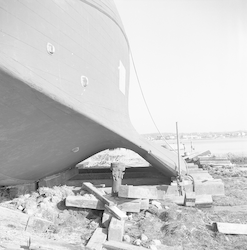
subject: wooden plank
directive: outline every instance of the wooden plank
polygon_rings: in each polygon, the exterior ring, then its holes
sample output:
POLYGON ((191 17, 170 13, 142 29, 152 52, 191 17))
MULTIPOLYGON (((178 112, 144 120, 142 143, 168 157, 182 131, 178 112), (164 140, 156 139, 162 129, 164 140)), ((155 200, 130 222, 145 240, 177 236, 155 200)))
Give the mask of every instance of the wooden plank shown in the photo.
POLYGON ((68 207, 88 208, 91 209, 103 210, 105 209, 105 205, 102 201, 98 200, 95 196, 86 194, 87 195, 79 196, 67 196, 65 200, 65 205, 68 207))
POLYGON ((86 246, 86 249, 89 250, 102 250, 103 244, 106 240, 107 238, 107 229, 105 228, 97 228, 94 232, 86 246))
POLYGON ((125 212, 121 211, 117 206, 111 206, 105 205, 105 208, 114 216, 118 219, 121 220, 127 220, 128 218, 128 217, 125 212))
POLYGON ((147 187, 134 186, 128 185, 130 186, 125 185, 121 185, 119 188, 119 194, 118 192, 119 197, 132 198, 137 198, 156 199, 163 199, 169 195, 178 195, 178 193, 177 186, 162 185, 154 186, 145 186, 147 187))
POLYGON ((135 246, 130 244, 122 243, 124 242, 113 241, 109 240, 111 241, 108 241, 103 244, 104 248, 106 248, 108 250, 146 250, 148 249, 140 246, 135 246))
POLYGON ((225 234, 239 234, 244 235, 242 234, 247 234, 247 226, 246 224, 242 224, 228 223, 214 222, 213 224, 213 228, 219 232, 225 234))
POLYGON ((95 187, 90 183, 89 182, 85 182, 82 184, 82 188, 86 190, 94 195, 96 195, 94 196, 105 204, 109 205, 110 206, 114 205, 114 202, 111 201, 106 198, 102 195, 102 192, 95 187))
MULTIPOLYGON (((94 195, 90 194, 86 194, 82 196, 67 196, 65 200, 65 205, 68 207, 89 208, 90 209, 105 210, 105 204, 101 201, 97 199, 94 195)), ((125 212, 140 212, 141 209, 148 209, 149 201, 150 200, 132 199, 116 197, 109 197, 108 199, 117 205, 117 207, 121 210, 125 212)))

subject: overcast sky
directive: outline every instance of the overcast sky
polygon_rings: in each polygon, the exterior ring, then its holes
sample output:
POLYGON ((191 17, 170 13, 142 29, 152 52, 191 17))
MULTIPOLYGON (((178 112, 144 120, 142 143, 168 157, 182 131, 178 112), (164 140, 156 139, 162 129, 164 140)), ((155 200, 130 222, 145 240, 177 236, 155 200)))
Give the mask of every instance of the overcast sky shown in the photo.
MULTIPOLYGON (((160 132, 176 132, 176 120, 179 124, 179 132, 201 132, 220 131, 247 130, 247 0, 114 0, 122 19, 129 41, 144 94, 150 110, 160 132)), ((139 133, 157 132, 144 105, 135 75, 132 69, 130 83, 130 96, 129 107, 132 123, 139 133)))

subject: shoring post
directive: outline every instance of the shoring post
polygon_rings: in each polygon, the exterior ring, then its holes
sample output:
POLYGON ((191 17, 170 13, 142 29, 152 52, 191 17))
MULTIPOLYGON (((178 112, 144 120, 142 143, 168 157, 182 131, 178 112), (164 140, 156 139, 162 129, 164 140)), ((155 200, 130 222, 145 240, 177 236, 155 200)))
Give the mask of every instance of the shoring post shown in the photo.
POLYGON ((110 168, 112 172, 112 196, 118 196, 119 187, 122 183, 122 180, 125 172, 125 165, 124 165, 120 163, 111 163, 111 168, 110 168))

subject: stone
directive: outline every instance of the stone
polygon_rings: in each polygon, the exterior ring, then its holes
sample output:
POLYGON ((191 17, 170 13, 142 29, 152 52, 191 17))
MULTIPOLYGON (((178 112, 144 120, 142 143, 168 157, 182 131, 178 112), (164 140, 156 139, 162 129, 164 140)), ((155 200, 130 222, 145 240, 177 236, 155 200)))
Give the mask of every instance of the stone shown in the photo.
POLYGON ((140 236, 141 241, 145 241, 144 242, 148 240, 148 238, 145 234, 141 234, 141 238, 140 236))
POLYGON ((123 241, 128 242, 126 243, 130 243, 131 239, 129 235, 124 235, 123 237, 123 241))
POLYGON ((155 239, 151 241, 151 244, 156 246, 160 246, 161 245, 161 241, 159 240, 158 240, 155 239))
POLYGON ((134 241, 134 245, 139 246, 140 246, 142 241, 140 240, 142 239, 137 239, 134 241))

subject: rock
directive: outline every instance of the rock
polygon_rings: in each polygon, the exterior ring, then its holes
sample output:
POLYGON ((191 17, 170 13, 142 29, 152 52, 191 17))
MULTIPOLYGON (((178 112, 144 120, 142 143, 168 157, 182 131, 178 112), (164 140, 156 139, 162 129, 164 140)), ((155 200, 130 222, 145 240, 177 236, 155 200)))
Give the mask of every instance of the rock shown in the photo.
POLYGON ((21 211, 24 209, 23 206, 19 205, 17 209, 21 211))
POLYGON ((142 234, 141 237, 141 241, 147 241, 148 239, 148 237, 144 234, 142 234))
POLYGON ((128 216, 128 220, 132 220, 133 218, 133 214, 129 214, 128 216))
POLYGON ((31 195, 30 194, 25 194, 24 196, 27 200, 31 195))
POLYGON ((123 237, 123 241, 128 242, 126 243, 130 243, 131 239, 129 235, 124 235, 123 237))
POLYGON ((134 242, 134 245, 140 246, 141 244, 141 240, 140 239, 136 239, 134 242))
POLYGON ((159 209, 162 209, 161 203, 157 201, 153 200, 152 202, 151 200, 151 204, 152 204, 159 209))
POLYGON ((148 218, 152 217, 152 213, 151 213, 148 211, 145 212, 145 217, 148 218))
POLYGON ((152 250, 157 250, 157 247, 155 245, 151 245, 148 247, 152 250))
POLYGON ((155 239, 151 241, 151 244, 156 246, 160 246, 161 245, 161 241, 159 240, 155 240, 155 239))

